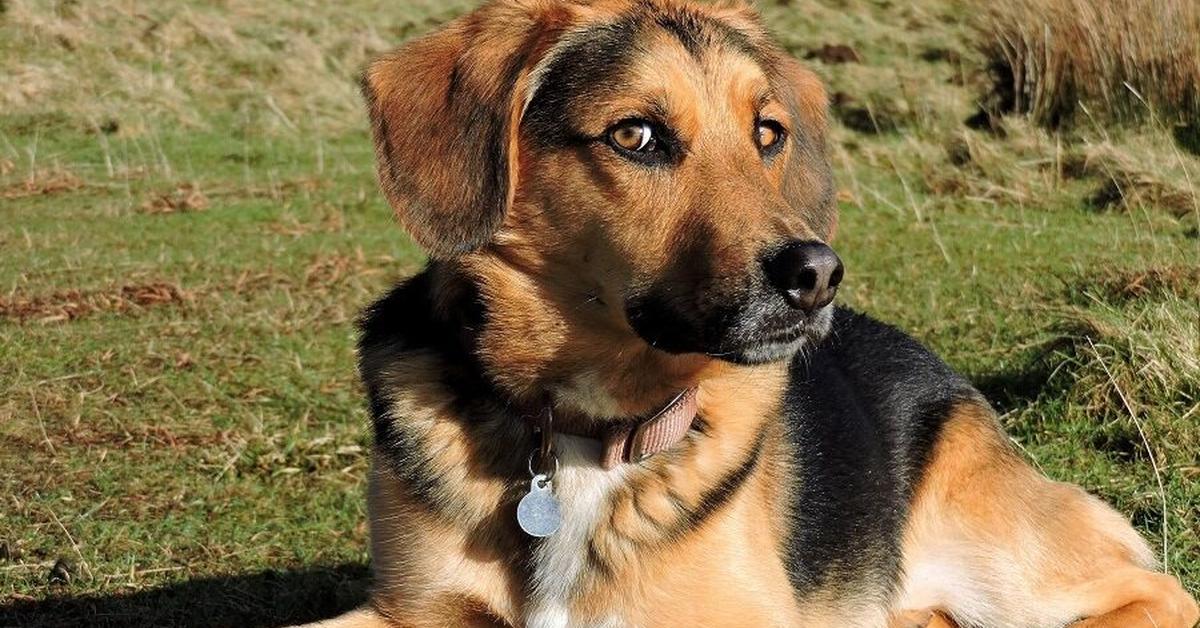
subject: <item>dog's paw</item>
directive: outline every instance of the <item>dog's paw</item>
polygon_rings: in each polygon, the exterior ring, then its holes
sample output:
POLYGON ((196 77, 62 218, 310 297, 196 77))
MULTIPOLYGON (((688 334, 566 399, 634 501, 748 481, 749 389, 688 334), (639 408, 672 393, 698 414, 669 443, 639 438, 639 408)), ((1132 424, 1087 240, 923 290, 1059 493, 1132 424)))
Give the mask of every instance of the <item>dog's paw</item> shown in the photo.
POLYGON ((1200 620, 1200 608, 1195 600, 1174 577, 1163 574, 1151 574, 1146 577, 1152 579, 1153 585, 1148 588, 1154 593, 1146 598, 1133 602, 1102 615, 1087 618, 1071 624, 1068 628, 1194 628, 1200 620))

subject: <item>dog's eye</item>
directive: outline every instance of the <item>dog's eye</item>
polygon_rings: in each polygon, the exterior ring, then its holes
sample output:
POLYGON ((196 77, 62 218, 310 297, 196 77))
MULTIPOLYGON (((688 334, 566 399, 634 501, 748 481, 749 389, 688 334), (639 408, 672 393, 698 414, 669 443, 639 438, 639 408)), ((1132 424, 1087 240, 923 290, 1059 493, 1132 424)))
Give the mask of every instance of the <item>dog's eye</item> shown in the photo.
POLYGON ((644 166, 655 167, 664 167, 678 163, 686 153, 686 147, 670 127, 641 118, 629 118, 612 125, 604 134, 596 139, 606 144, 621 157, 644 166))
POLYGON ((778 122, 771 120, 762 120, 757 123, 755 133, 755 140, 761 152, 766 156, 770 156, 778 152, 781 147, 786 134, 785 130, 778 122))
POLYGON ((657 147, 657 141, 651 124, 643 120, 628 120, 617 124, 609 132, 609 141, 615 146, 630 152, 640 153, 653 152, 657 147))

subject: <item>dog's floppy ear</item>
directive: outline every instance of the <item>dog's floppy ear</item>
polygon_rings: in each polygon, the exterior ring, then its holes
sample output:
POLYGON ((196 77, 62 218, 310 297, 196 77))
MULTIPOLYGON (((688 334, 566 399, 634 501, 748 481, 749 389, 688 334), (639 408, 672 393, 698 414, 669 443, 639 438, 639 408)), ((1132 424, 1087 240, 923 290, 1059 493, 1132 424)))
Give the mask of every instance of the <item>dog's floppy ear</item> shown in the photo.
POLYGON ((468 252, 486 244, 500 226, 515 191, 517 172, 517 137, 529 70, 564 16, 548 14, 545 2, 504 2, 493 3, 370 63, 362 81, 375 143, 379 180, 385 194, 405 229, 434 258, 445 258, 468 252))

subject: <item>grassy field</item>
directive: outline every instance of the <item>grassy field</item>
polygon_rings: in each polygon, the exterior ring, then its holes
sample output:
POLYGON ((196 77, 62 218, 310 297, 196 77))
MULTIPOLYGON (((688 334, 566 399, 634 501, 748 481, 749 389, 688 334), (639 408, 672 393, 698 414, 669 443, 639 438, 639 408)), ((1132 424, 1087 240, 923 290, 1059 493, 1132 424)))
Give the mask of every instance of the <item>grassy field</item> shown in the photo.
MULTIPOLYGON (((355 314, 390 283, 419 267, 422 257, 395 225, 375 185, 371 149, 354 82, 363 60, 464 10, 471 2, 353 0, 337 3, 233 0, 194 2, 0 0, 0 625, 271 625, 329 615, 361 601, 366 572, 363 482, 370 436, 352 353, 355 314)), ((761 3, 769 22, 784 43, 828 80, 835 99, 834 157, 843 214, 836 246, 848 265, 842 300, 911 331, 978 383, 1000 409, 1015 440, 1048 475, 1083 485, 1128 513, 1190 590, 1200 593, 1200 165, 1186 125, 1149 108, 1125 126, 1085 112, 1053 131, 995 109, 986 43, 972 7, 948 1, 797 0, 761 3)))

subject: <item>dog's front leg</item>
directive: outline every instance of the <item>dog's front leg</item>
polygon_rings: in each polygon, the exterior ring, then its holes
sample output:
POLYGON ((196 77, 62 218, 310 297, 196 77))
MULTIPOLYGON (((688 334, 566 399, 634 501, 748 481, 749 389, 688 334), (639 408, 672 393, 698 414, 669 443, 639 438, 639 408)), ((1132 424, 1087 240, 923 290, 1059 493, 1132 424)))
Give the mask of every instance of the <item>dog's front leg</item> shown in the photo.
POLYGON ((1174 577, 1156 571, 1155 555, 1123 516, 1077 487, 1048 480, 1021 459, 1004 438, 991 411, 979 401, 961 405, 943 429, 910 516, 904 556, 906 580, 897 604, 901 609, 939 607, 959 623, 970 626, 1105 628, 1193 628, 1200 615, 1195 602, 1174 577))

